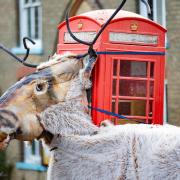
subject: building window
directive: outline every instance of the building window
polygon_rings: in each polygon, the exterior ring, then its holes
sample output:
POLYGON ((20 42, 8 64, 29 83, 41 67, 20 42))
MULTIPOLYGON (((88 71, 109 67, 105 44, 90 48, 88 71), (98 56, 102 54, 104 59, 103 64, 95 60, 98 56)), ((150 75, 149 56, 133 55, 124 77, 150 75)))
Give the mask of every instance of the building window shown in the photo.
POLYGON ((25 142, 23 143, 24 147, 23 146, 24 152, 24 162, 26 163, 37 164, 41 164, 42 161, 40 149, 40 145, 39 141, 35 140, 30 144, 28 143, 30 142, 25 142))
POLYGON ((20 0, 19 6, 20 10, 20 39, 22 42, 22 38, 26 36, 30 37, 31 38, 36 42, 36 46, 41 47, 42 47, 42 18, 41 1, 39 0, 20 0))
POLYGON ((44 145, 43 147, 41 141, 33 140, 32 143, 26 142, 28 141, 23 142, 23 152, 24 156, 23 159, 25 163, 32 164, 36 164, 43 165, 47 166, 49 162, 49 160, 50 152, 48 147, 44 145))
POLYGON ((23 147, 24 161, 25 163, 34 164, 38 164, 47 166, 49 162, 49 160, 50 152, 48 147, 44 145, 43 147, 41 141, 33 140, 32 143, 26 142, 28 141, 23 142, 23 147))
POLYGON ((34 53, 37 54, 42 53, 42 13, 41 0, 19 0, 19 39, 20 43, 18 48, 13 48, 12 50, 16 53, 18 54, 18 51, 20 51, 19 54, 27 52, 24 50, 23 52, 24 47, 23 46, 23 37, 28 37, 32 39, 37 44, 33 45, 32 43, 27 44, 29 45, 27 46, 31 48, 30 53, 34 53))
POLYGON ((46 171, 49 162, 50 152, 47 146, 42 146, 41 142, 36 140, 33 140, 32 143, 27 142, 23 142, 23 162, 17 162, 16 164, 16 168, 18 169, 29 170, 42 171, 46 171))
POLYGON ((139 7, 140 13, 141 15, 150 19, 160 24, 164 27, 166 27, 166 15, 165 4, 165 0, 148 0, 148 2, 151 8, 151 15, 150 13, 149 15, 146 7, 144 3, 140 0, 139 1, 139 7))

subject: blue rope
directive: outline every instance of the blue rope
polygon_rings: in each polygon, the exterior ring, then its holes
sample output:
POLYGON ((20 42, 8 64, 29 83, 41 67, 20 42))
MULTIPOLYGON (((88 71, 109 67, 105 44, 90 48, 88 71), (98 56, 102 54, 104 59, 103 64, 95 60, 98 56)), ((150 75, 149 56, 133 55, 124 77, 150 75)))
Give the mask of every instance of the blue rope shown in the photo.
MULTIPOLYGON (((150 52, 144 51, 146 52, 142 51, 137 51, 139 52, 135 51, 96 51, 96 54, 99 55, 152 55, 157 56, 155 55, 164 56, 167 54, 164 52, 150 52)), ((85 57, 89 54, 88 53, 84 53, 86 54, 81 54, 77 55, 77 57, 75 58, 80 59, 85 57)))
POLYGON ((88 108, 92 110, 94 110, 101 113, 115 117, 122 119, 130 120, 131 121, 135 121, 136 122, 146 124, 144 123, 143 122, 131 119, 129 119, 126 117, 122 115, 115 113, 102 109, 90 106, 89 104, 88 107, 88 108))
POLYGON ((102 113, 116 117, 120 118, 121 119, 129 119, 127 117, 114 113, 109 111, 98 108, 93 107, 88 105, 88 109, 89 107, 90 109, 95 110, 102 113))
POLYGON ((167 53, 163 52, 149 52, 137 51, 139 52, 133 51, 97 51, 97 53, 96 51, 97 55, 104 55, 102 54, 107 55, 159 55, 163 56, 167 53))

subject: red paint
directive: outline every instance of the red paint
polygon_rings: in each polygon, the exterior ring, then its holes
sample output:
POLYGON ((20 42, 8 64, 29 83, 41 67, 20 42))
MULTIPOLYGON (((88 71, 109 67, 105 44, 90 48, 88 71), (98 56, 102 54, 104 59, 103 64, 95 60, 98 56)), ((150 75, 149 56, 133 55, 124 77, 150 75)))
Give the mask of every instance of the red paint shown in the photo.
MULTIPOLYGON (((165 56, 157 55, 129 55, 99 55, 97 63, 93 72, 92 106, 119 113, 133 119, 140 120, 147 123, 163 124, 163 108, 164 86, 165 56), (116 81, 116 86, 113 91, 113 80, 116 81), (117 64, 113 68, 114 60, 117 64), (116 103, 112 103, 113 100, 116 103)), ((121 51, 148 52, 165 52, 165 36, 166 30, 158 24, 139 15, 125 11, 121 11, 110 23, 98 39, 94 47, 98 51, 112 51, 117 52, 121 51), (130 36, 137 35, 144 35, 157 36, 157 43, 153 43, 151 40, 145 43, 141 42, 125 42, 126 40, 115 42, 109 41, 109 32, 118 33, 123 33, 130 34, 130 36), (131 28, 134 24, 138 26, 136 32, 131 28)), ((70 26, 73 32, 97 32, 113 12, 112 10, 101 10, 97 11, 94 11, 70 18, 70 26), (82 27, 78 29, 78 23, 83 23, 82 27)), ((62 54, 67 51, 71 51, 78 54, 87 52, 88 47, 78 43, 68 43, 64 42, 64 33, 67 32, 65 21, 59 25, 59 36, 57 48, 57 53, 62 54)), ((102 120, 109 118, 113 119, 116 125, 121 121, 100 113, 92 111, 93 120, 95 124, 99 125, 102 120)))

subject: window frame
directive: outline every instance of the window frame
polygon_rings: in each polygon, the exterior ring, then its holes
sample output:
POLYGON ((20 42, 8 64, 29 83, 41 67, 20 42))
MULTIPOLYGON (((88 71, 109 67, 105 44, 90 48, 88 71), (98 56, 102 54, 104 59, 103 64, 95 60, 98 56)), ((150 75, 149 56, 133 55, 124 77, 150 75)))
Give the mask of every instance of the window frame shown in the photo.
MULTIPOLYGON (((152 0, 153 4, 153 21, 154 21, 160 24, 164 27, 166 28, 166 0, 161 0, 162 14, 162 22, 158 22, 157 11, 158 10, 157 7, 157 2, 161 1, 159 0, 152 0)), ((141 15, 147 18, 148 18, 148 11, 146 5, 140 0, 139 1, 139 11, 141 15)))
POLYGON ((32 140, 34 141, 31 143, 31 145, 28 141, 23 142, 23 160, 22 162, 18 162, 16 163, 16 167, 17 169, 28 170, 32 170, 36 171, 45 172, 47 171, 47 167, 49 162, 50 154, 49 148, 46 145, 42 146, 41 142, 36 140, 32 140), (32 144, 33 143, 34 143, 34 148, 32 144))
POLYGON ((35 7, 39 6, 39 13, 38 30, 39 38, 37 39, 29 37, 37 44, 34 45, 28 41, 27 40, 27 44, 30 49, 30 54, 41 54, 43 53, 42 40, 42 1, 40 0, 34 2, 31 0, 29 0, 28 4, 25 4, 25 0, 19 0, 19 46, 17 47, 12 48, 12 52, 16 54, 25 54, 26 52, 23 45, 23 37, 28 37, 28 26, 24 25, 28 21, 27 8, 30 8, 31 13, 30 13, 32 19, 34 20, 31 20, 31 30, 30 30, 33 34, 34 36, 35 32, 35 25, 34 21, 35 21, 34 17, 34 13, 32 13, 32 12, 36 11, 31 7, 35 7))
POLYGON ((28 142, 27 141, 23 142, 23 151, 24 157, 23 159, 25 163, 38 164, 42 164, 42 159, 40 151, 40 142, 36 140, 33 140, 31 144, 28 142), (33 150, 33 145, 34 147, 34 153, 33 150))

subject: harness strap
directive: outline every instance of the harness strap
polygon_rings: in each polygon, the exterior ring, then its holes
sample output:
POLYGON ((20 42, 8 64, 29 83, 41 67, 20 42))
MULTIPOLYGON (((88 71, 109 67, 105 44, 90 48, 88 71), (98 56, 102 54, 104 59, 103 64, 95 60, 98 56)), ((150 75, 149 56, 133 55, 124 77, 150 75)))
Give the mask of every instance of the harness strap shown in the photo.
MULTIPOLYGON (((99 55, 146 55, 161 56, 165 56, 166 54, 165 52, 155 51, 151 52, 153 51, 148 52, 150 51, 96 51, 96 54, 99 55)), ((83 54, 80 54, 75 57, 78 59, 80 59, 85 57, 89 54, 87 53, 83 54)))
POLYGON ((146 124, 146 123, 136 120, 128 118, 125 116, 115 113, 102 109, 88 105, 88 108, 92 110, 94 110, 101 113, 115 117, 122 119, 128 120, 129 121, 133 121, 139 123, 146 124))
POLYGON ((165 56, 166 53, 164 52, 152 51, 154 52, 150 51, 152 52, 144 51, 97 51, 97 53, 96 51, 97 55, 104 55, 102 54, 107 55, 156 55, 165 56))

